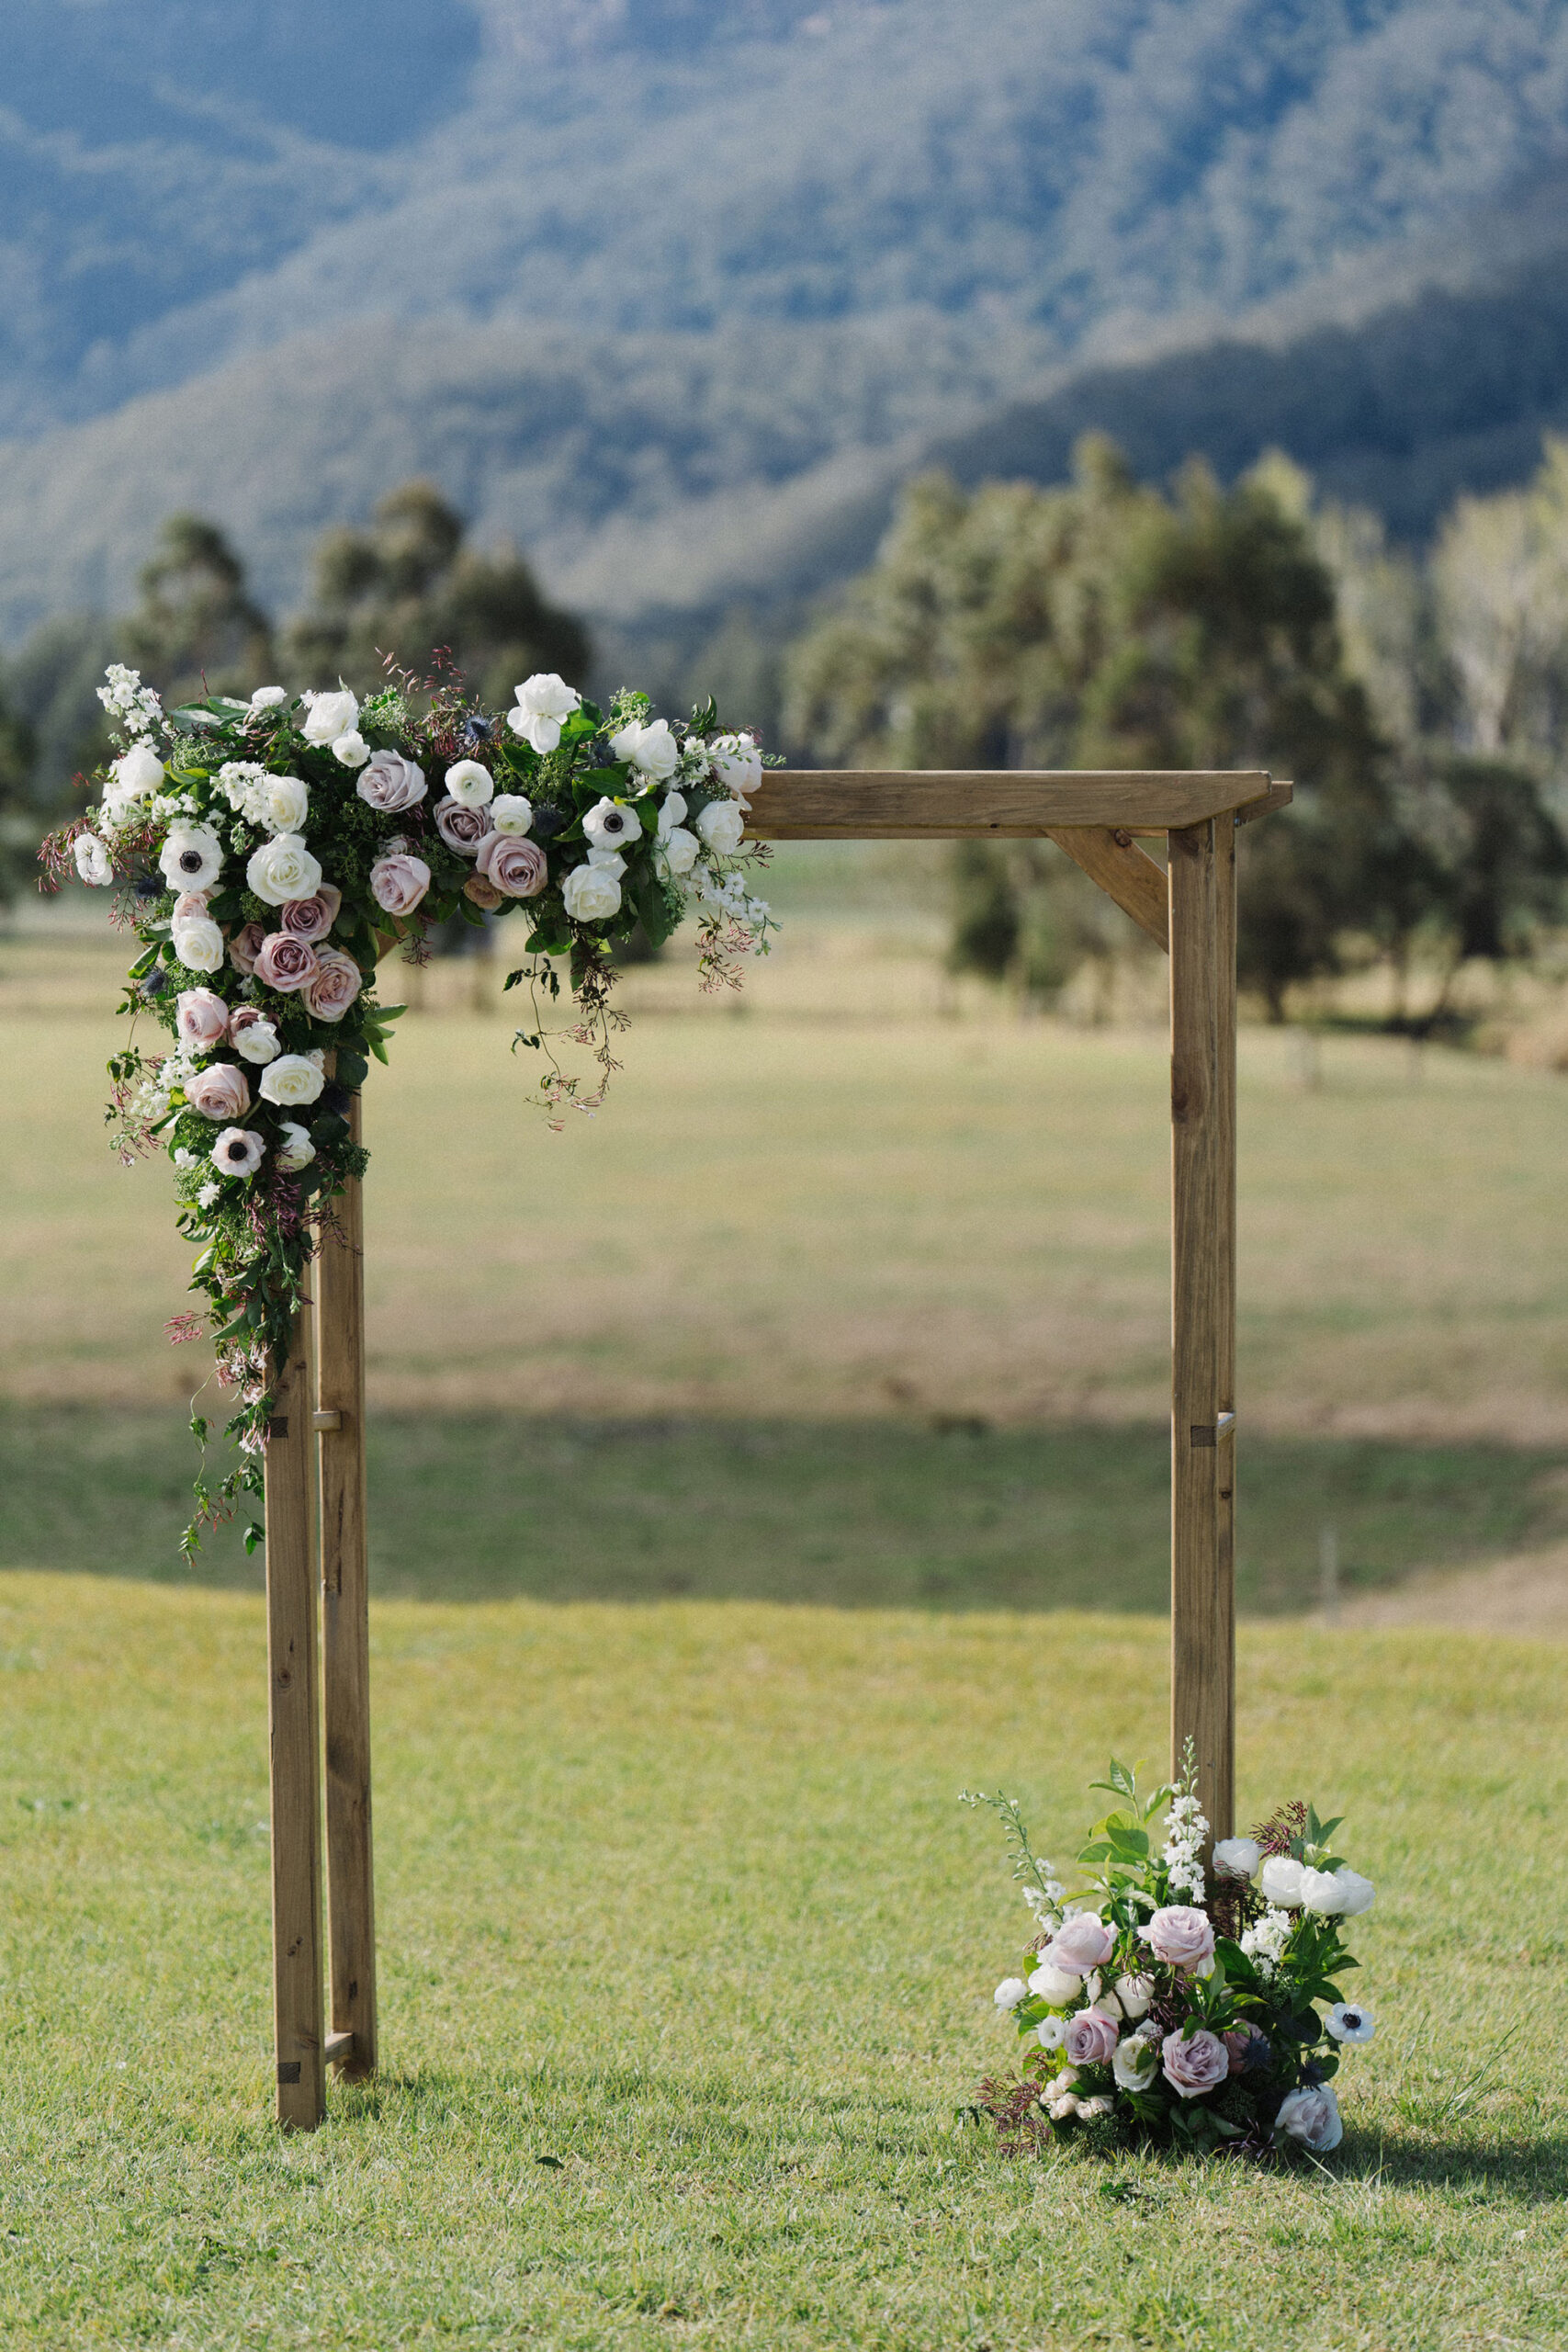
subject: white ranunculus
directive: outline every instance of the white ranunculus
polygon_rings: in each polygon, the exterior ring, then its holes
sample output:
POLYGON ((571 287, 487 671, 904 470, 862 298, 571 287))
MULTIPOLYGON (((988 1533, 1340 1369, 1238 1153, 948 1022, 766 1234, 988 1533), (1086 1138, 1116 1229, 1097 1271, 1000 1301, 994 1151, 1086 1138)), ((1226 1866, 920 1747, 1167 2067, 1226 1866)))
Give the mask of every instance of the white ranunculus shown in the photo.
POLYGON ((533 812, 531 801, 524 795, 506 793, 494 796, 490 805, 491 826, 496 832, 514 837, 526 836, 532 825, 533 812))
POLYGON ((250 697, 250 708, 260 710, 275 707, 288 699, 287 690, 283 686, 271 685, 257 688, 250 697))
POLYGON ((83 882, 92 887, 110 887, 114 878, 113 860, 106 845, 96 833, 86 831, 78 836, 73 844, 73 856, 78 876, 83 882))
POLYGON ((1327 2012, 1324 2020, 1326 2030, 1333 2039, 1342 2043, 1365 2044, 1373 2039, 1375 2029, 1374 2014, 1362 2005, 1337 2003, 1327 2012))
POLYGON ((582 818, 584 835, 594 850, 619 853, 639 842, 642 831, 640 820, 636 808, 604 796, 582 818))
POLYGON ((1292 1857, 1270 1856, 1263 1861, 1259 1883, 1265 1900, 1291 1910, 1303 1907, 1304 1899, 1305 1864, 1292 1857))
POLYGON ((315 1148, 306 1128, 298 1123, 287 1122, 282 1128, 283 1141, 275 1153, 276 1165, 287 1172, 294 1172, 309 1164, 315 1158, 315 1148))
POLYGON ((147 797, 163 789, 165 776, 164 763, 147 743, 139 743, 113 762, 107 798, 111 806, 119 808, 130 800, 147 797))
POLYGON ((649 722, 631 722, 611 737, 611 749, 615 759, 628 763, 637 772, 660 781, 676 773, 680 765, 680 749, 671 733, 668 720, 661 718, 649 722))
POLYGON ((1276 2132, 1294 2139, 1315 2154, 1325 2154, 1338 2146, 1343 2135, 1343 2127, 1334 2090, 1325 2084, 1297 2088, 1285 2096, 1276 2117, 1276 2132))
POLYGON ((334 740, 358 728, 359 705, 355 695, 341 687, 337 692, 308 692, 305 696, 306 712, 301 729, 307 741, 316 744, 332 744, 334 740))
POLYGON ((1129 1973, 1116 1978, 1115 1990, 1124 2014, 1128 2019, 1136 2020, 1145 2015, 1153 1999, 1154 1987, 1152 1980, 1145 1975, 1129 1973))
POLYGON ((263 788, 265 822, 274 833, 298 833, 303 826, 309 808, 309 789, 302 780, 292 776, 270 777, 263 788))
POLYGON ((516 704, 508 715, 508 726, 542 755, 558 747, 563 724, 581 706, 581 695, 556 673, 536 673, 515 687, 516 704))
POLYGON ((1214 1869, 1219 1875, 1238 1880, 1249 1880, 1256 1874, 1262 1858, 1261 1847, 1255 1838, 1239 1837, 1216 1841, 1213 1849, 1214 1869))
POLYGON ((333 756, 339 763, 351 770, 357 770, 365 766, 372 757, 370 748, 357 730, 350 729, 333 739, 331 747, 333 756))
POLYGON ((445 779, 446 790, 450 797, 465 807, 479 808, 491 803, 494 791, 493 778, 480 763, 471 759, 464 759, 446 768, 445 779))
POLYGON ((171 888, 182 893, 209 889, 218 880, 223 863, 223 847, 215 830, 209 824, 197 823, 172 827, 159 853, 160 867, 171 888))
POLYGON ((1035 2030, 1036 2039, 1042 2048, 1052 2052, 1061 2049, 1065 2041, 1066 2029, 1065 2020, 1056 2016, 1049 2016, 1039 2023, 1035 2030))
POLYGON ((233 1047, 243 1059, 259 1066, 269 1063, 279 1056, 281 1048, 277 1033, 271 1021, 260 1020, 240 1028, 233 1035, 233 1047))
POLYGON ((312 1103, 321 1095, 324 1082, 323 1073, 311 1057, 299 1054, 284 1054, 265 1066, 259 1082, 259 1091, 264 1098, 280 1106, 312 1103))
POLYGON ((1125 2091, 1138 2091, 1147 2087, 1160 2063, 1157 2044, 1139 2034, 1121 2040, 1111 2058, 1112 2074, 1117 2083, 1125 2091))
POLYGON ((672 875, 681 876, 689 873, 695 862, 699 848, 698 837, 683 827, 676 826, 660 838, 660 852, 672 875))
POLYGON ((1043 1963, 1034 1970, 1028 1981, 1028 1987, 1031 1993, 1055 2007, 1063 2006, 1079 1996, 1083 1989, 1081 1977, 1043 1963))
POLYGON ((575 922, 589 922, 608 920, 618 911, 622 900, 619 880, 601 865, 587 862, 569 871, 561 887, 567 915, 575 922))
POLYGON ((224 960, 225 944, 223 934, 216 921, 202 915, 172 924, 171 935, 175 953, 183 966, 193 971, 210 972, 221 968, 224 960))
POLYGON ((713 766, 718 776, 744 809, 750 806, 746 796, 761 783, 763 772, 761 753, 754 738, 749 734, 728 734, 715 738, 709 747, 713 766))
POLYGON ((704 808, 695 820, 697 832, 710 850, 720 855, 732 854, 739 849, 744 832, 744 819, 739 805, 733 800, 713 802, 704 808))
POLYGON ((246 866, 246 879, 249 889, 266 903, 278 906, 315 896, 322 879, 321 868, 299 834, 281 833, 252 853, 246 866))
POLYGON ((1005 2011, 1012 2011, 1027 1996, 1027 1987, 1022 1978, 1010 1977, 998 1984, 993 1996, 995 2006, 1005 2011))

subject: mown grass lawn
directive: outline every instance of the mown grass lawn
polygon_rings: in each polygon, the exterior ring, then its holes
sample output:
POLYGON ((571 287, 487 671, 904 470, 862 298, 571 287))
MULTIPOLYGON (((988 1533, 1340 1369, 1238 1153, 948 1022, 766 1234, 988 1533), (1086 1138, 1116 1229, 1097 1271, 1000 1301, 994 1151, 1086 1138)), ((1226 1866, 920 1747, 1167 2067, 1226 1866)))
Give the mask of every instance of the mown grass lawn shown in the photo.
POLYGON ((1347 2141, 1323 2171, 1267 2176, 1120 2158, 1010 2162, 953 2114, 1010 2044, 988 2003, 1023 1923, 988 1826, 954 1804, 960 1785, 1000 1782, 1024 1795, 1048 1850, 1062 1850, 1107 1751, 1158 1758, 1164 1739, 1166 1630, 1156 1619, 852 1612, 749 1603, 379 1605, 373 1619, 385 2074, 375 2088, 336 2092, 321 2134, 284 2142, 269 2122, 265 1744, 261 1605, 253 1595, 19 1574, 0 1580, 1 2132, 0 2339, 22 2346, 487 2346, 1247 2347, 1560 2346, 1568 2336, 1568 2061, 1562 1650, 1409 1632, 1348 1636, 1280 1622, 1243 1631, 1243 1808, 1299 1791, 1348 1817, 1347 1851, 1380 1883, 1378 1908, 1356 1930, 1380 2038, 1346 2076, 1347 2141))

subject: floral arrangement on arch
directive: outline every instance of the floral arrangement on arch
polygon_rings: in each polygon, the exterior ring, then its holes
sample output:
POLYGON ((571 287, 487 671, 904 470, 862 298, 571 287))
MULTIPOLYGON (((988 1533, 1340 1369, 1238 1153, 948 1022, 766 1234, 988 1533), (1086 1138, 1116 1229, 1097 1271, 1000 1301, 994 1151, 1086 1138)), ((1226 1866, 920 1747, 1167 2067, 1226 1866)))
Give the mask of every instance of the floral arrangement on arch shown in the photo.
POLYGON ((363 703, 345 688, 292 695, 277 685, 165 710, 135 672, 115 665, 100 691, 118 754, 90 781, 95 805, 42 845, 46 888, 70 876, 117 893, 115 915, 140 941, 119 1012, 153 1020, 170 1042, 152 1051, 134 1040, 110 1061, 112 1124, 122 1159, 162 1146, 174 1163, 180 1229, 197 1248, 192 1283, 207 1308, 173 1318, 171 1338, 213 1337, 220 1382, 238 1396, 228 1428, 242 1459, 215 1489, 201 1476, 186 1549, 247 1490, 258 1494, 272 1388, 333 1198, 367 1162, 351 1125, 353 1099, 403 1007, 379 1002, 377 968, 395 945, 420 963, 434 923, 523 913, 526 958, 504 983, 530 987, 535 1020, 513 1040, 542 1055, 538 1100, 558 1129, 567 1111, 597 1109, 614 1069, 613 950, 639 924, 660 944, 694 910, 703 985, 739 985, 738 957, 768 951, 771 910, 749 890, 749 869, 770 853, 743 842, 744 820, 764 763, 754 734, 720 731, 712 702, 686 725, 654 718, 647 696, 623 690, 605 714, 553 673, 528 677, 504 717, 471 707, 457 680, 420 682, 400 671, 363 703), (553 1050, 558 1037, 592 1051, 598 1071, 590 1084, 569 1073, 553 1050), (540 1005, 562 994, 556 958, 566 961, 571 1012, 564 1030, 547 1031, 540 1005))
POLYGON ((1338 1820, 1320 1821, 1310 1804, 1290 1802, 1247 1836, 1214 1844, 1211 1885, 1202 1861, 1210 1827, 1198 1804, 1190 1742, 1183 1778, 1141 1798, 1134 1771, 1112 1760, 1104 1789, 1120 1802, 1096 1823, 1078 1859, 1086 1882, 1073 1895, 1033 1850, 1016 1800, 964 1792, 962 1802, 997 1810, 1014 1850, 1014 1871, 1038 1930, 1022 1974, 1005 1978, 993 1996, 1027 2045, 1019 2082, 985 2081, 978 2104, 1012 2152, 1089 2127, 1089 2135, 1263 2158, 1293 2151, 1319 2156, 1338 2145, 1343 2128, 1333 2081, 1344 2050, 1372 2040, 1372 2011, 1345 1999, 1338 1979, 1359 1965, 1343 1943, 1343 1923, 1372 1906, 1374 1887, 1330 1849, 1338 1820), (1164 1838, 1156 1844, 1150 1824, 1168 1806, 1164 1838))

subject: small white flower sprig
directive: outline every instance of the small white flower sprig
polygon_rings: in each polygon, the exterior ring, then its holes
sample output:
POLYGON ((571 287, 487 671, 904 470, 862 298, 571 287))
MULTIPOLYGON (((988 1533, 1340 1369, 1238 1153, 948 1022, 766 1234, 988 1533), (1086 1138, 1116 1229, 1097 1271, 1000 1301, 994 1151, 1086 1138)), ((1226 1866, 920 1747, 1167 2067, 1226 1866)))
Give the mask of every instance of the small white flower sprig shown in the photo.
POLYGON ((1213 1848, 1213 1889, 1207 1891, 1202 1859, 1209 1826, 1200 1809, 1190 1743, 1181 1781, 1140 1796, 1134 1771, 1112 1760, 1103 1789, 1122 1801, 1096 1823, 1078 1859, 1086 1883, 1069 1895, 1048 1862, 1034 1855, 1017 1799, 964 1792, 962 1803, 993 1808, 1001 1818, 1038 1934, 1021 1974, 1003 1979, 993 1998, 1027 2044, 1021 2082, 985 2081, 971 2114, 990 2117, 1007 2146, 1019 2150, 1090 2125, 1106 2143, 1137 2139, 1202 2154, 1221 2151, 1265 2159, 1296 2150, 1320 2156, 1339 2144, 1343 2127, 1332 2082, 1343 2049, 1372 2039, 1372 2012, 1345 1999, 1337 1979, 1359 1965, 1342 1943, 1341 1923, 1372 1906, 1374 1888, 1330 1850, 1337 1821, 1320 1822, 1309 1804, 1285 1804, 1250 1837, 1221 1840, 1213 1848), (1165 1838, 1156 1851, 1150 1824, 1166 1806, 1165 1838))
POLYGON ((547 1068, 536 1096, 558 1129, 567 1110, 596 1110, 612 1071, 614 949, 640 925, 660 944, 694 911, 703 985, 738 985, 737 958, 768 950, 773 916, 747 882, 769 852, 743 842, 745 818, 765 763, 754 734, 720 731, 712 701, 685 725, 653 718, 647 696, 623 690, 606 715, 552 673, 525 679, 504 716, 473 707, 458 682, 391 672, 387 687, 362 702, 344 686, 294 696, 276 685, 164 711, 136 673, 115 664, 100 692, 118 752, 95 779, 96 804, 42 846, 47 888, 68 876, 116 892, 115 915, 141 942, 119 1010, 166 1030, 173 1048, 147 1053, 134 1041, 111 1060, 111 1124, 123 1159, 161 1145, 175 1165, 179 1227, 197 1248, 192 1284, 207 1309, 173 1318, 172 1338, 213 1337, 220 1379, 240 1400, 227 1426, 243 1459, 215 1489, 199 1477, 186 1550, 246 1492, 258 1493, 272 1385, 333 1198, 367 1163, 350 1129, 353 1100, 402 1008, 378 1002, 377 967, 393 945, 421 962, 433 924, 526 913, 525 960, 506 980, 559 999, 564 958, 576 1019, 559 1035, 593 1050, 599 1073, 590 1088, 562 1069, 542 1022, 513 1040, 541 1052, 547 1068))

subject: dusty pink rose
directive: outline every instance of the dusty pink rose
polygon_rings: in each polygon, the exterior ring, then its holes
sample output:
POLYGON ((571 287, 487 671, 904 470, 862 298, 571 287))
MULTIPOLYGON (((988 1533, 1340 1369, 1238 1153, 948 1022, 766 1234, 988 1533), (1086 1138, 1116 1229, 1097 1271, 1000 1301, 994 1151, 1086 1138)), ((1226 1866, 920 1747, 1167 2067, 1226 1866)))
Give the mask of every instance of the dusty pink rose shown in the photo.
POLYGON ((1092 2007, 1076 2013, 1067 2022, 1064 2047, 1067 2059, 1076 2065, 1108 2064, 1114 2052, 1119 2037, 1116 2021, 1092 2007))
POLYGON ((1214 1931, 1206 1913, 1193 1906, 1175 1905, 1156 1910, 1144 1935, 1155 1958, 1166 1965, 1190 1971, 1213 1955, 1214 1949, 1214 1931))
POLYGON ((437 830, 446 845, 464 857, 477 858, 480 844, 492 829, 488 808, 469 808, 448 797, 435 805, 433 813, 437 830))
POLYGON ((285 903, 278 911, 277 920, 282 930, 305 943, 313 944, 326 937, 341 908, 343 892, 336 887, 323 882, 312 897, 285 903))
POLYGON ((245 1074, 236 1064, 216 1063, 196 1073, 186 1085, 186 1095, 191 1107, 210 1120, 220 1124, 240 1118, 251 1106, 251 1093, 245 1074))
POLYGON ((398 852, 382 856, 371 868, 368 886, 378 905, 394 917, 406 916, 417 907, 430 888, 431 873, 426 862, 409 853, 398 852))
POLYGON ((341 950, 326 948, 317 952, 317 969, 304 998, 309 1010, 315 1018, 334 1022, 342 1018, 362 989, 363 978, 357 961, 341 950))
POLYGON ((283 931, 266 935, 255 960, 254 975, 265 985, 281 993, 306 989, 314 980, 318 967, 317 952, 312 946, 283 931))
POLYGON ((227 1033, 229 1026, 229 1009, 223 1000, 207 988, 181 991, 175 1003, 180 1038, 187 1045, 204 1050, 213 1047, 227 1033))
POLYGON ((506 897, 519 899, 536 896, 547 887, 547 864, 543 851, 532 840, 493 831, 481 843, 477 861, 478 871, 506 897))
POLYGON ((246 923, 229 942, 228 951, 230 959, 237 971, 244 978, 254 975, 256 959, 266 935, 265 925, 257 920, 246 923))
POLYGON ((1248 2063, 1248 2053, 1252 2052, 1255 2063, 1267 2064, 1269 2054, 1269 2046, 1265 2037, 1251 2029, 1226 2030, 1223 2037, 1228 2058, 1228 2072, 1233 2075, 1242 2073, 1248 2063))
POLYGON ((1167 2034, 1162 2044, 1162 2069, 1168 2080, 1183 2098, 1192 2098, 1215 2088, 1228 2077, 1230 2057, 1224 2043, 1207 2029, 1198 2029, 1186 2039, 1179 2030, 1167 2034))
POLYGON ((184 892, 176 899, 170 922, 182 922, 206 916, 208 911, 209 897, 206 892, 184 892))
POLYGON ((1108 1962, 1114 1948, 1114 1934, 1100 1918, 1086 1912, 1066 1918, 1042 1956, 1043 1962, 1061 1971, 1081 1976, 1108 1962))
POLYGON ((503 895, 486 876, 476 872, 463 885, 463 895, 472 903, 486 911, 493 910, 504 903, 503 895))
POLYGON ((373 808, 388 813, 400 812, 423 800, 428 786, 423 772, 415 763, 389 749, 374 752, 360 773, 356 785, 357 795, 373 808))

